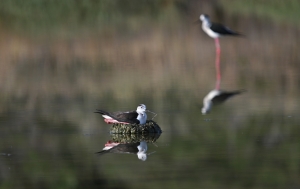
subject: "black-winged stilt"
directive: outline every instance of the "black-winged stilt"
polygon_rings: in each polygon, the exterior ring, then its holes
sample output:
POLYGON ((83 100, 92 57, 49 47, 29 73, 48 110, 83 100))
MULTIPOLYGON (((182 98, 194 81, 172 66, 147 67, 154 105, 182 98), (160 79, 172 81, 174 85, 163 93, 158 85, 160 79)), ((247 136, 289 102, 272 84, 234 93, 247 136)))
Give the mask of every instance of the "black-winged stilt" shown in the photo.
POLYGON ((222 103, 226 101, 227 99, 243 92, 245 92, 245 90, 230 91, 226 91, 216 90, 216 89, 211 91, 204 97, 203 102, 202 114, 208 114, 211 109, 213 105, 217 105, 222 103))
POLYGON ((105 112, 107 111, 96 109, 98 110, 94 113, 100 113, 105 118, 104 121, 109 124, 114 123, 136 124, 145 124, 147 119, 146 108, 147 107, 143 104, 140 104, 135 111, 119 112, 121 111, 115 112, 105 112))
POLYGON ((237 36, 242 35, 236 32, 231 30, 227 27, 217 23, 212 23, 210 20, 209 16, 205 14, 201 14, 199 18, 202 22, 202 27, 203 31, 209 35, 211 37, 215 39, 216 53, 216 63, 215 61, 216 67, 216 77, 217 75, 216 89, 218 90, 220 87, 221 74, 220 69, 220 56, 221 50, 219 41, 219 37, 222 36, 229 35, 233 36, 237 36))

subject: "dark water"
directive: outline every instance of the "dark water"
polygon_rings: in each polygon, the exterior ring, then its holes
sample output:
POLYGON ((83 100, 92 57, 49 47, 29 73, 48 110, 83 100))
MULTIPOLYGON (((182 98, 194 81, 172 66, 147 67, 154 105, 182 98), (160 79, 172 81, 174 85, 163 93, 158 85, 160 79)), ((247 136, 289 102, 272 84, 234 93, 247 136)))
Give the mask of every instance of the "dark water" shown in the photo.
MULTIPOLYGON (((219 107, 218 111, 207 116, 202 116, 197 108, 180 110, 180 107, 175 111, 167 106, 162 108, 162 112, 156 111, 158 115, 155 119, 164 131, 154 142, 148 141, 147 160, 141 162, 136 153, 128 154, 110 153, 99 155, 94 153, 101 151, 106 143, 114 138, 109 133, 109 128, 97 114, 93 114, 93 110, 77 112, 78 117, 89 117, 79 124, 72 122, 72 118, 60 114, 60 105, 56 104, 49 108, 54 113, 24 112, 17 108, 1 115, 1 149, 0 153, 1 177, 1 187, 6 188, 134 188, 184 188, 189 187, 222 188, 295 188, 300 187, 299 178, 299 158, 300 154, 299 143, 299 118, 298 114, 271 113, 251 115, 243 113, 236 116, 224 107, 219 107)), ((132 136, 117 136, 121 139, 125 138, 129 141, 132 136)), ((230 107, 230 101, 224 106, 230 107)), ((18 103, 12 105, 18 108, 18 103)), ((239 99, 229 99, 233 101, 239 99)), ((246 98, 242 96, 238 98, 246 98)))

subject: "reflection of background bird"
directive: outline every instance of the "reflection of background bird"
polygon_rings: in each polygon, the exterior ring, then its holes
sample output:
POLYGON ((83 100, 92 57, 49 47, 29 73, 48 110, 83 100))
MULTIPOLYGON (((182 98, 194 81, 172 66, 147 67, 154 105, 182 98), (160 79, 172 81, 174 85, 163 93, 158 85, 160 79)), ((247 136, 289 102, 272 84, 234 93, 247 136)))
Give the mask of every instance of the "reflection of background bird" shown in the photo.
POLYGON ((146 107, 144 104, 140 104, 135 111, 121 112, 107 112, 103 110, 98 110, 94 113, 100 113, 105 118, 104 121, 109 124, 112 123, 118 123, 135 124, 133 123, 140 124, 145 124, 147 119, 147 115, 145 111, 146 111, 146 107))
POLYGON ((227 100, 227 99, 240 93, 245 92, 245 90, 227 91, 216 90, 212 90, 204 97, 203 102, 202 114, 208 114, 211 109, 213 105, 217 105, 222 103, 227 100))
POLYGON ((143 161, 145 161, 147 158, 147 153, 146 155, 147 149, 147 143, 144 141, 139 142, 135 143, 129 143, 123 144, 117 143, 113 143, 109 141, 109 142, 106 143, 105 146, 102 151, 96 153, 102 155, 102 154, 111 153, 120 153, 133 154, 137 154, 138 158, 143 161))

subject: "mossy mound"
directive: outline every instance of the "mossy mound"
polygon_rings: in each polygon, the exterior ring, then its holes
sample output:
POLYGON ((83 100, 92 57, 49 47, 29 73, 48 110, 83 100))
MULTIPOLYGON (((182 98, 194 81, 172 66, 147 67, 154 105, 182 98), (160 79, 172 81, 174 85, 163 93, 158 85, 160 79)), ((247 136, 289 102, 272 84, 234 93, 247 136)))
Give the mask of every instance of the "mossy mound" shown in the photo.
POLYGON ((138 134, 153 133, 162 133, 162 131, 158 124, 155 122, 151 120, 147 120, 147 121, 144 125, 136 124, 129 124, 115 123, 111 126, 110 133, 113 134, 135 134, 140 133, 138 134))
POLYGON ((111 134, 111 141, 115 142, 116 143, 123 143, 121 144, 128 143, 134 143, 144 141, 148 143, 153 143, 160 137, 160 133, 150 133, 146 134, 111 134))

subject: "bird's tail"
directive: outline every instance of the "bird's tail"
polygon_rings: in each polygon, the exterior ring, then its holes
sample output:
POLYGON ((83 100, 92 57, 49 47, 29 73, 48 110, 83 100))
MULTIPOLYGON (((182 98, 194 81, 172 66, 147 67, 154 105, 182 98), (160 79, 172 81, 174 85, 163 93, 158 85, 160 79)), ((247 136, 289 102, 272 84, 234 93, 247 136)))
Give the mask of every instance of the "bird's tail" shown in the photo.
POLYGON ((237 94, 241 94, 242 93, 247 92, 247 90, 243 89, 234 91, 230 92, 234 95, 237 94))
POLYGON ((103 151, 95 152, 95 154, 100 155, 106 154, 108 151, 106 150, 101 150, 103 151))
POLYGON ((99 109, 95 109, 97 110, 93 113, 98 113, 103 115, 107 115, 109 113, 107 112, 99 109))

